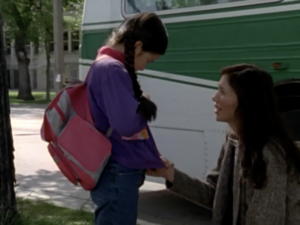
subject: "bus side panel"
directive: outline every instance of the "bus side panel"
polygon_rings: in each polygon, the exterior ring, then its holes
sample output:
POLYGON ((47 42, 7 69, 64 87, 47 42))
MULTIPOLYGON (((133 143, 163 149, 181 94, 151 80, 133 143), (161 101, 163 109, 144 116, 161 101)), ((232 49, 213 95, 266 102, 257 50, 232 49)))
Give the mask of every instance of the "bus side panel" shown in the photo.
POLYGON ((239 63, 250 63, 255 64, 271 72, 276 82, 277 81, 294 77, 299 77, 300 65, 300 29, 296 29, 297 25, 300 25, 300 15, 298 11, 274 13, 231 18, 186 22, 171 23, 166 25, 168 30, 170 40, 167 54, 156 63, 149 65, 150 69, 217 81, 219 78, 219 72, 222 67, 239 63), (277 70, 273 69, 273 64, 278 62, 287 66, 277 70))

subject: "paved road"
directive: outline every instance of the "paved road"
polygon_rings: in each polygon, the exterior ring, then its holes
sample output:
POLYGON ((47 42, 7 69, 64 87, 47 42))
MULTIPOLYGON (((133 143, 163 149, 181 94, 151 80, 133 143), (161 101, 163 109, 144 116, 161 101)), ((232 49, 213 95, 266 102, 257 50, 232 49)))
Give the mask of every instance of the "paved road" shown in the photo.
MULTIPOLYGON (((15 161, 17 181, 21 185, 16 188, 17 195, 22 197, 47 199, 55 204, 71 208, 78 209, 83 207, 88 210, 92 210, 92 203, 87 192, 78 187, 74 187, 61 175, 53 161, 47 152, 46 145, 40 138, 39 131, 43 116, 44 106, 11 106, 11 113, 15 150, 15 161)), ((151 224, 168 225, 210 225, 210 213, 202 208, 178 197, 166 191, 163 185, 149 182, 146 182, 140 191, 139 211, 138 222, 141 225, 151 224)))

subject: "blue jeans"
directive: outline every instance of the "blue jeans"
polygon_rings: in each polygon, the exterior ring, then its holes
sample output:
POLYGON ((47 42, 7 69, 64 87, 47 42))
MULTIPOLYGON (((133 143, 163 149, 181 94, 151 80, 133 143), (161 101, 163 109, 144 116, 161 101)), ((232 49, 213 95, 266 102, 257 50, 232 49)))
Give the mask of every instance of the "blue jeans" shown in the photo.
POLYGON ((91 191, 91 197, 93 201, 96 206, 94 214, 95 216, 95 225, 136 225, 137 219, 138 202, 139 194, 139 187, 143 184, 145 177, 145 171, 143 170, 127 168, 117 163, 109 162, 106 166, 95 189, 91 191))

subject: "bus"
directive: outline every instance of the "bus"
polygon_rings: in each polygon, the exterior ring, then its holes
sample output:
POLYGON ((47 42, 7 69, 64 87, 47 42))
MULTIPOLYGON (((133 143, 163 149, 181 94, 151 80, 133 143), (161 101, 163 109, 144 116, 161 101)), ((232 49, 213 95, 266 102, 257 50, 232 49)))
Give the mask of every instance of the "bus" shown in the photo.
MULTIPOLYGON (((221 68, 230 65, 240 63, 249 63, 254 64, 270 72, 273 77, 282 115, 295 140, 300 140, 300 0, 85 0, 82 27, 82 40, 80 48, 80 80, 84 79, 90 66, 97 55, 97 51, 105 42, 112 30, 120 25, 125 18, 139 12, 154 12, 159 15, 166 26, 169 36, 169 46, 166 54, 143 71, 138 72, 139 78, 142 88, 158 106, 158 116, 156 121, 150 124, 154 136, 159 150, 163 155, 175 163, 176 167, 194 177, 203 179, 208 171, 216 165, 218 156, 227 131, 227 125, 215 121, 212 97, 217 88, 221 68)), ((150 181, 162 183, 162 179, 146 178, 150 181)))

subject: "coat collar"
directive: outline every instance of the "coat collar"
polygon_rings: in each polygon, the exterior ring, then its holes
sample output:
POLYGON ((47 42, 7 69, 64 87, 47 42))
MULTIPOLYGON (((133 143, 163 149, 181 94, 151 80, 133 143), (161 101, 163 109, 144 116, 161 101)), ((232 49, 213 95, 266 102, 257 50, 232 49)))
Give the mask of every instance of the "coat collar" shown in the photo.
POLYGON ((107 55, 123 63, 124 65, 125 61, 125 58, 123 53, 116 50, 108 46, 104 46, 98 50, 98 53, 97 58, 102 55, 107 55))

